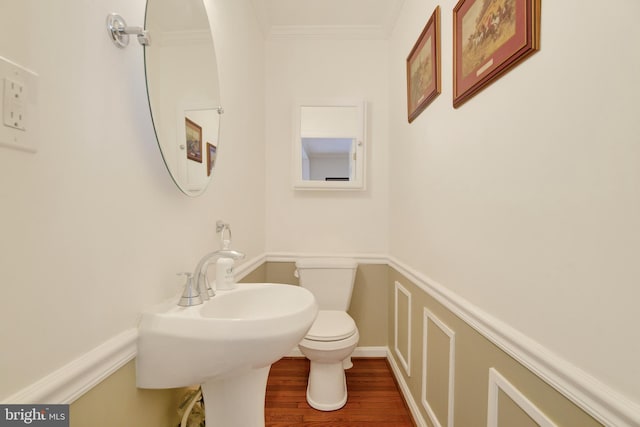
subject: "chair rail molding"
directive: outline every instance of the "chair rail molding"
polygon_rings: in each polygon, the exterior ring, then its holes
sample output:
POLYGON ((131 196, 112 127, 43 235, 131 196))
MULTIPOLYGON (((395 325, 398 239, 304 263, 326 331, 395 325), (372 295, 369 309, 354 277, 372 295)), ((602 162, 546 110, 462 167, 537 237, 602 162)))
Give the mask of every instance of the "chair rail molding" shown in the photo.
POLYGON ((408 266, 393 256, 388 256, 389 265, 443 305, 473 328, 532 372, 557 390, 575 404, 604 425, 633 427, 640 425, 640 406, 571 363, 555 354, 545 347, 512 327, 490 315, 440 284, 408 266))
MULTIPOLYGON (((619 427, 640 425, 640 406, 626 397, 564 359, 559 357, 537 342, 490 315, 440 284, 388 254, 335 254, 266 252, 236 267, 236 278, 241 279, 266 262, 293 262, 299 257, 320 256, 333 257, 340 256, 349 257, 366 264, 383 264, 393 268, 464 321, 469 325, 604 425, 614 425, 619 427)), ((130 328, 113 337, 59 369, 5 399, 2 403, 36 403, 40 402, 70 404, 111 374, 136 357, 137 328, 130 328)), ((387 348, 387 356, 404 393, 408 397, 409 391, 391 354, 387 348)), ((421 419, 417 405, 413 402, 409 407, 417 421, 421 419)), ((363 349, 359 351, 366 354, 381 354, 381 348, 363 349)))
POLYGON ((131 328, 111 338, 102 344, 41 379, 4 400, 2 404, 34 404, 46 402, 52 404, 71 404, 85 393, 115 372, 135 357, 136 351, 137 328, 131 328))

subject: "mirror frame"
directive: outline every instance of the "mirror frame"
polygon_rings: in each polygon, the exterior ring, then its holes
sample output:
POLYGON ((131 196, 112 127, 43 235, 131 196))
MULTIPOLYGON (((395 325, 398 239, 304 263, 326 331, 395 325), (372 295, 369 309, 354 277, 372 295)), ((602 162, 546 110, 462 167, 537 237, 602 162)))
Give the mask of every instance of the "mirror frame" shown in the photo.
POLYGON ((294 104, 293 119, 293 140, 292 175, 293 189, 298 190, 366 190, 366 149, 367 143, 366 136, 366 102, 361 99, 301 99, 294 104), (302 179, 302 147, 301 124, 301 111, 302 107, 355 107, 360 121, 358 128, 358 135, 354 135, 356 144, 355 154, 356 160, 355 176, 348 181, 315 181, 302 179))

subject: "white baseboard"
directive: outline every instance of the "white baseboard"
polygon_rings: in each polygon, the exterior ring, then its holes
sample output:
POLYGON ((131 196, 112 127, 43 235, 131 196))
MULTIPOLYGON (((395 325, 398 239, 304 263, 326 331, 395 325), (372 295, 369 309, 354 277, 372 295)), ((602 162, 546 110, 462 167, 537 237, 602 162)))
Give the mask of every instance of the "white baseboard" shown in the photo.
POLYGON ((14 394, 3 401, 2 404, 36 404, 40 403, 57 404, 70 404, 134 358, 137 351, 136 345, 137 329, 133 328, 121 333, 38 381, 14 394))
POLYGON ((371 346, 367 347, 357 347, 351 357, 367 357, 371 358, 382 357, 387 357, 388 351, 388 347, 384 346, 371 346))
MULTIPOLYGON (((371 357, 369 358, 378 357, 387 357, 388 349, 386 346, 366 346, 362 347, 358 347, 353 351, 352 357, 371 357)), ((289 352, 285 357, 305 357, 300 351, 297 346, 289 352)))
POLYGON ((428 425, 420 412, 419 407, 412 395, 408 385, 404 379, 404 377, 389 348, 386 348, 386 356, 388 360, 401 391, 417 426, 422 427, 428 427, 428 425))
MULTIPOLYGON (((516 330, 491 316, 441 285, 392 257, 376 254, 344 254, 362 263, 387 264, 446 307, 453 313, 557 390, 604 425, 621 427, 628 426, 640 426, 640 406, 564 359, 560 358, 538 343, 516 330)), ((2 403, 71 403, 135 357, 137 329, 133 328, 123 332, 56 371, 5 399, 2 403)), ((393 358, 388 353, 387 347, 359 347, 353 354, 357 357, 388 357, 412 412, 418 423, 422 418, 393 358)), ((267 261, 290 262, 301 256, 310 256, 315 254, 270 253, 256 257, 237 267, 236 274, 242 277, 267 261)), ((292 352, 292 357, 302 357, 301 353, 292 352)))

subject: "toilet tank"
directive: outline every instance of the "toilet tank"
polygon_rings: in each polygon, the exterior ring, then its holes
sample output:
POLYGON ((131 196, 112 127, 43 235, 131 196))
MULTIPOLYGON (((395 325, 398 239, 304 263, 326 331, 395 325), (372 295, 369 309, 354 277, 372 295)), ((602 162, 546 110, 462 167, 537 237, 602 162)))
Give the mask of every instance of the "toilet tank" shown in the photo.
POLYGON ((319 310, 338 310, 345 311, 349 308, 358 264, 354 259, 344 258, 303 258, 296 261, 296 268, 301 286, 309 290, 315 297, 319 305, 319 310))

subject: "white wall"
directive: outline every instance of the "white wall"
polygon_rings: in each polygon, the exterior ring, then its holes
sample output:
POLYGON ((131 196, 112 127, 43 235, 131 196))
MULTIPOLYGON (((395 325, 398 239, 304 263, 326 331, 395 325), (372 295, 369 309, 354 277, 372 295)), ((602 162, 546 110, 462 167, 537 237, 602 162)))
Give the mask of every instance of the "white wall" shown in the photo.
POLYGON ((214 230, 216 218, 232 223, 235 247, 251 258, 264 252, 264 47, 248 1, 211 0, 224 108, 217 169, 210 190, 203 196, 194 200, 181 194, 166 171, 155 142, 145 94, 142 49, 134 39, 126 50, 117 49, 109 40, 104 26, 107 13, 118 11, 132 25, 143 25, 145 0, 97 2, 82 0, 4 0, 0 9, 0 54, 39 73, 37 129, 41 148, 36 155, 0 148, 0 300, 4 302, 0 315, 0 372, 0 399, 10 395, 126 329, 134 327, 140 309, 175 294, 182 284, 174 273, 192 269, 202 254, 219 246, 214 230), (60 31, 60 23, 70 23, 69 31, 60 31), (244 125, 249 117, 256 126, 244 125))
POLYGON ((266 186, 267 190, 266 247, 271 252, 358 253, 387 253, 388 239, 386 228, 388 205, 388 104, 387 41, 312 39, 302 37, 297 39, 273 39, 266 42, 266 186), (293 104, 300 98, 352 98, 365 100, 368 104, 368 173, 365 191, 296 191, 292 190, 293 104))
POLYGON ((617 0, 604 4, 573 0, 558 2, 542 1, 541 50, 455 111, 452 106, 452 6, 442 5, 442 94, 409 126, 406 119, 405 58, 438 2, 431 0, 406 0, 390 44, 390 180, 390 254, 465 298, 636 401, 640 401, 640 387, 638 310, 640 274, 640 123, 638 116, 640 61, 638 16, 640 3, 633 0, 617 0))

